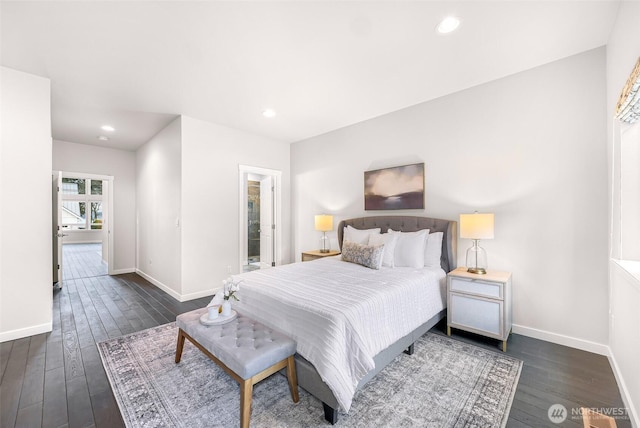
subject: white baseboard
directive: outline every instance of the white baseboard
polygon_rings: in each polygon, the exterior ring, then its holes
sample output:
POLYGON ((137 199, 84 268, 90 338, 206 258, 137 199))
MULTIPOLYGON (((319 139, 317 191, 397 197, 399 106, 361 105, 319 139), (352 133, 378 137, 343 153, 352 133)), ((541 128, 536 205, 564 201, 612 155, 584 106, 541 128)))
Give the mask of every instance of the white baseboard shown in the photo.
POLYGON ((512 328, 514 333, 546 341, 553 343, 570 347, 606 356, 610 356, 610 351, 607 345, 573 337, 519 325, 513 324, 512 328))
POLYGON ((182 301, 179 293, 172 289, 168 286, 149 275, 138 269, 136 269, 136 273, 171 296, 177 300, 182 301))
POLYGON ((112 275, 117 275, 131 273, 136 273, 136 268, 126 268, 122 269, 115 269, 109 274, 112 275))
POLYGON ((0 332, 0 343, 12 340, 14 340, 30 336, 51 332, 52 330, 52 322, 42 324, 19 329, 4 332, 0 332))
POLYGON ((204 297, 210 296, 216 293, 220 290, 219 288, 211 289, 183 295, 170 288, 170 287, 138 269, 136 269, 135 272, 159 288, 167 293, 180 302, 183 302, 199 298, 204 297))
POLYGON ((180 301, 187 301, 199 298, 211 296, 219 292, 223 288, 219 287, 221 288, 210 289, 188 294, 182 295, 182 299, 184 299, 180 301))
POLYGON ((632 400, 623 377, 616 360, 614 356, 609 347, 607 347, 609 350, 608 358, 611 366, 620 391, 624 403, 631 423, 633 427, 637 428, 640 427, 640 421, 638 413, 632 400))

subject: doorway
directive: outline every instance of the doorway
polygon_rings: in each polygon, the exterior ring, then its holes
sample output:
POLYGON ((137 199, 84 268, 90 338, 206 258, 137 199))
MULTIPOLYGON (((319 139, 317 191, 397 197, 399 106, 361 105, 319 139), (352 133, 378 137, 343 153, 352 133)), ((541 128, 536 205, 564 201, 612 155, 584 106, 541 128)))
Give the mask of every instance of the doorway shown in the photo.
POLYGON ((111 228, 113 213, 113 176, 108 176, 60 171, 54 171, 52 175, 52 187, 53 217, 52 221, 53 235, 53 283, 61 285, 64 280, 108 274, 112 274, 113 246, 111 228))
POLYGON ((281 171, 240 165, 240 172, 240 238, 240 272, 244 272, 276 266, 279 256, 279 229, 278 225, 280 185, 281 171))
POLYGON ((65 243, 63 246, 63 254, 64 266, 62 270, 62 278, 63 282, 77 279, 108 275, 108 264, 103 255, 102 247, 102 243, 65 243))
MULTIPOLYGON (((246 271, 252 270, 260 268, 260 257, 263 253, 263 259, 267 260, 267 255, 261 251, 261 197, 261 182, 250 174, 247 183, 247 194, 248 202, 247 211, 248 223, 247 227, 248 233, 248 257, 246 271)), ((263 207, 262 211, 266 211, 263 207)))

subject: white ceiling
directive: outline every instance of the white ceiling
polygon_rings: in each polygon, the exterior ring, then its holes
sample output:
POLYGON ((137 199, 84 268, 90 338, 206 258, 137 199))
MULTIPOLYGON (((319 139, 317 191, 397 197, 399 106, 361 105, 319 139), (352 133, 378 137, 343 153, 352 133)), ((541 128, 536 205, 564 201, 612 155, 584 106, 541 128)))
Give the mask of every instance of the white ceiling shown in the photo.
POLYGON ((618 9, 618 1, 421 1, 325 2, 303 1, 269 2, 111 1, 41 2, 1 1, 1 65, 51 78, 53 138, 67 141, 135 150, 179 114, 225 125, 286 142, 294 142, 467 88, 606 44, 618 9), (435 33, 437 22, 452 13, 463 20, 459 30, 447 36, 435 33), (116 127, 107 143, 96 140, 104 123, 116 127), (276 109, 277 117, 268 120, 260 113, 266 108, 276 109))

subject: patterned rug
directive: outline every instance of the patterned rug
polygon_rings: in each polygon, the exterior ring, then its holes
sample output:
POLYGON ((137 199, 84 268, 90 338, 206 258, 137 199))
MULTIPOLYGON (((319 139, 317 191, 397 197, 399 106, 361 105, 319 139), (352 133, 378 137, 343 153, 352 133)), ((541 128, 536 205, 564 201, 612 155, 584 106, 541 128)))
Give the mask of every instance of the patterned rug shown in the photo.
MULTIPOLYGON (((337 427, 365 427, 378 426, 401 427, 505 427, 522 366, 521 361, 498 352, 491 351, 428 332, 415 343, 415 353, 411 356, 402 354, 357 393, 348 414, 341 413, 337 427)), ((98 347, 112 388, 127 427, 235 427, 239 425, 239 385, 187 340, 180 364, 174 364, 177 329, 175 322, 99 343, 98 347)), ((251 427, 308 427, 331 426, 325 421, 321 402, 300 388, 300 403, 292 403, 286 377, 276 374, 254 386, 251 427)))

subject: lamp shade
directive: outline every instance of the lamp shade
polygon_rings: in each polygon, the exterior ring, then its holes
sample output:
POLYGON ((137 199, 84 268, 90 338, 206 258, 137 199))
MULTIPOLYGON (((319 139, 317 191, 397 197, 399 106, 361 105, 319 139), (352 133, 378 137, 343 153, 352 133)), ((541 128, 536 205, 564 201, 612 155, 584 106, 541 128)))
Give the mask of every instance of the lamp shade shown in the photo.
POLYGON ((324 232, 333 231, 333 215, 315 215, 315 230, 324 232))
POLYGON ((470 239, 494 239, 494 213, 475 213, 473 214, 460 214, 460 237, 470 239))

